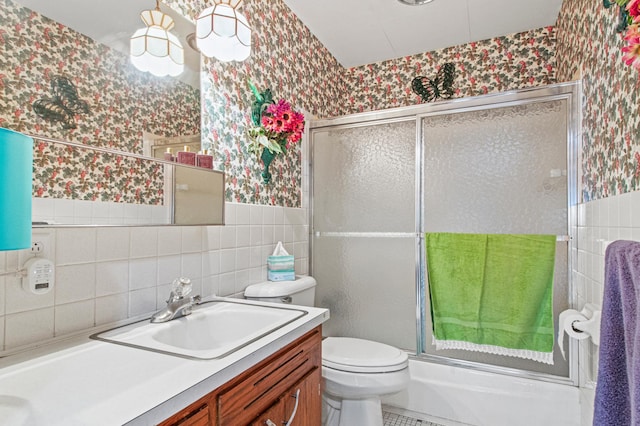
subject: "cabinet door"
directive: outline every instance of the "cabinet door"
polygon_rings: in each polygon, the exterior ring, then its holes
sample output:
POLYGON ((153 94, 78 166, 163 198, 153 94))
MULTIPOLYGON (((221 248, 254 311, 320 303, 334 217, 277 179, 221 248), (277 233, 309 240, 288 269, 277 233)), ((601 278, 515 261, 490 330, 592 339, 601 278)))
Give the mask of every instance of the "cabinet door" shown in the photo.
POLYGON ((208 426, 213 424, 213 417, 210 412, 209 405, 206 403, 199 402, 187 408, 161 423, 159 426, 208 426))
POLYGON ((250 426, 319 426, 321 421, 321 390, 320 386, 321 380, 320 368, 315 368, 301 380, 282 395, 279 400, 252 422, 250 426))
POLYGON ((286 421, 285 416, 286 416, 285 411, 284 399, 280 399, 275 403, 268 409, 259 416, 252 422, 251 421, 250 426, 284 426, 286 421))
POLYGON ((291 388, 283 397, 286 418, 285 416, 284 422, 290 421, 290 423, 283 423, 289 426, 319 426, 321 423, 321 406, 322 402, 321 395, 321 372, 320 368, 315 368, 303 379, 296 385, 291 388))

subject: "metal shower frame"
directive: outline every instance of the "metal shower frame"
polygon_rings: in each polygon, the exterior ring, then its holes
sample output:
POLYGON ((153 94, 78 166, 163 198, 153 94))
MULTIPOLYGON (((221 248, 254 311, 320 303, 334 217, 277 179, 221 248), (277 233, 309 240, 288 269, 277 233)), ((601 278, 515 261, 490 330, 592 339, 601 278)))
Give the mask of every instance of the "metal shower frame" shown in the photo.
MULTIPOLYGON (((426 332, 425 317, 426 266, 423 261, 425 253, 423 233, 424 203, 423 185, 425 173, 423 157, 423 139, 422 118, 433 116, 516 106, 540 102, 563 100, 567 101, 567 221, 568 237, 560 240, 568 240, 568 305, 575 309, 577 302, 574 267, 577 257, 577 208, 579 200, 579 150, 581 134, 581 82, 566 82, 535 88, 517 90, 473 97, 461 98, 433 103, 348 115, 331 119, 314 120, 309 123, 310 134, 308 151, 309 183, 309 259, 313 254, 314 221, 313 214, 313 137, 316 132, 332 129, 341 129, 410 121, 416 122, 415 184, 415 233, 339 233, 343 236, 415 238, 416 326, 416 354, 410 358, 419 360, 544 381, 578 386, 578 342, 572 339, 569 343, 569 378, 565 377, 444 357, 424 353, 426 332)), ((312 262, 310 262, 310 273, 312 274, 312 262)))

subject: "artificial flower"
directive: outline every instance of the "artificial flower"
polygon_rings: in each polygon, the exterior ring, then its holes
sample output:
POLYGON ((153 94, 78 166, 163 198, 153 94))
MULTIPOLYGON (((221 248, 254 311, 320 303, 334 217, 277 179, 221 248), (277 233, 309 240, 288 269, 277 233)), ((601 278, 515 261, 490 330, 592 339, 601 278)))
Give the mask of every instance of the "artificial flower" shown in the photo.
POLYGON ((640 0, 631 0, 626 4, 626 9, 629 13, 629 15, 633 18, 640 16, 640 0))
POLYGON ((289 102, 283 99, 275 102, 272 97, 271 91, 267 89, 263 92, 259 92, 255 86, 249 80, 249 85, 256 98, 252 107, 252 119, 254 126, 248 130, 248 134, 249 138, 252 142, 249 149, 259 155, 262 148, 267 148, 273 154, 283 153, 294 144, 300 141, 304 127, 304 115, 294 110, 289 102))
POLYGON ((627 32, 624 38, 628 45, 622 48, 624 62, 640 71, 640 15, 634 21, 634 23, 628 27, 627 32))

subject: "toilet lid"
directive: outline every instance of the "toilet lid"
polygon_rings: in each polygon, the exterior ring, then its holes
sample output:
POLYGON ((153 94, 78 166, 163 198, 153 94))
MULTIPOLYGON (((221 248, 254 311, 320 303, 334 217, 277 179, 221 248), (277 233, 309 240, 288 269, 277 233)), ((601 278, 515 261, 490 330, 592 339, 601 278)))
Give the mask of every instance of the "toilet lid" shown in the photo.
POLYGON ((406 368, 408 364, 408 357, 407 353, 391 346, 377 342, 355 338, 341 337, 328 337, 322 341, 322 362, 323 366, 343 371, 354 372, 377 373, 397 371, 406 368))

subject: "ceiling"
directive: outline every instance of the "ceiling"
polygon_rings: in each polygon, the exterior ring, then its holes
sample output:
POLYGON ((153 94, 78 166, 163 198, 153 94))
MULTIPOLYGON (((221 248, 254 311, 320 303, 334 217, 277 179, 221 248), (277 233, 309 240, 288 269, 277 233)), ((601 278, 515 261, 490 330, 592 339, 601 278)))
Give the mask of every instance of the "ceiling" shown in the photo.
MULTIPOLYGON (((283 0, 297 16, 302 20, 344 67, 351 67, 424 52, 551 25, 555 24, 563 0, 436 0, 420 6, 406 6, 397 0, 283 0)), ((102 43, 128 53, 130 36, 143 25, 139 17, 140 11, 156 7, 154 0, 111 0, 107 2, 80 0, 15 0, 20 4, 62 23, 102 43)), ((193 30, 193 24, 181 17, 167 6, 161 4, 161 10, 171 15, 177 23, 173 33, 180 35, 185 49, 185 60, 189 67, 180 79, 198 87, 199 55, 190 49, 184 37, 193 30)))
POLYGON ((439 49, 543 27, 555 24, 563 0, 435 0, 427 4, 415 6, 404 5, 397 0, 283 0, 344 67, 352 67, 439 49))

